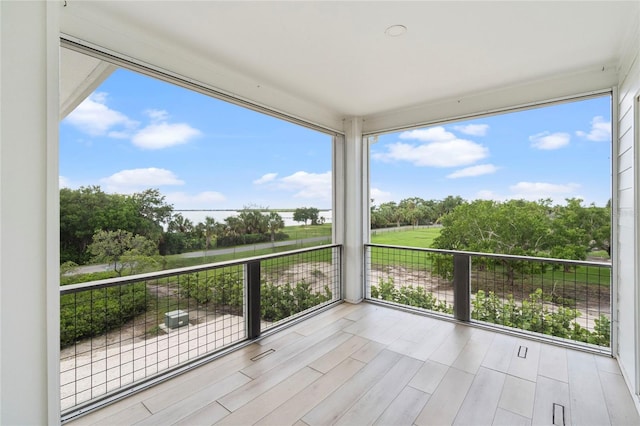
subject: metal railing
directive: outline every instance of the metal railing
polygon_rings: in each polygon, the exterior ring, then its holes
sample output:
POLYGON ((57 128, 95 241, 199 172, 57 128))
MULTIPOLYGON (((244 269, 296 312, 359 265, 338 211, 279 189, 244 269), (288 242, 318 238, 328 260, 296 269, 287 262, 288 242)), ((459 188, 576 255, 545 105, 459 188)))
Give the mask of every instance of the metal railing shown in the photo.
POLYGON ((611 319, 611 264, 604 262, 595 262, 455 251, 369 244, 365 246, 366 277, 365 290, 368 299, 420 309, 462 321, 480 323, 582 346, 596 351, 610 353, 611 319))
POLYGON ((341 245, 327 245, 265 256, 71 285, 61 286, 61 406, 64 420, 86 411, 104 400, 116 397, 126 390, 150 382, 195 362, 200 362, 233 345, 258 337, 261 333, 328 304, 341 300, 341 245))

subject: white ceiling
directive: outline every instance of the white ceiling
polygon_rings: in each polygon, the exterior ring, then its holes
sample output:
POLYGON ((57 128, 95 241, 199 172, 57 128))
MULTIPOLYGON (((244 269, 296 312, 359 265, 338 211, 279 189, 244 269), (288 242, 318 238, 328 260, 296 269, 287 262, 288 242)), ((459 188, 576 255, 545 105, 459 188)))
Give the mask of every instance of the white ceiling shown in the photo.
MULTIPOLYGON (((386 112, 549 78, 555 75, 617 67, 623 45, 637 24, 640 6, 638 1, 502 2, 475 1, 471 2, 238 2, 178 1, 141 2, 136 1, 88 2, 69 0, 62 14, 62 31, 127 54, 127 43, 110 44, 104 28, 95 31, 95 39, 90 33, 98 16, 102 25, 132 40, 139 34, 142 46, 162 46, 165 52, 180 51, 219 71, 201 74, 198 79, 215 87, 257 99, 255 88, 270 88, 273 105, 278 106, 277 93, 282 93, 340 116, 375 116, 386 112), (384 29, 395 24, 405 25, 409 30, 400 37, 386 37, 384 29), (76 23, 80 18, 94 23, 84 29, 76 23), (255 84, 254 90, 237 88, 255 84), (244 83, 234 86, 234 77, 244 83)), ((269 96, 259 101, 269 102, 269 96)))

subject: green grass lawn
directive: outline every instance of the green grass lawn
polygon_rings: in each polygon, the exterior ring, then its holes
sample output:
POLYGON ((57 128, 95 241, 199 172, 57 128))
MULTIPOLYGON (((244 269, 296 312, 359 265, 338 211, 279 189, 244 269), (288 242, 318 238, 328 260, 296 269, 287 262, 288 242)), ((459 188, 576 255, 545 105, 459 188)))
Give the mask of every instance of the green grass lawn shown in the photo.
POLYGON ((424 228, 392 232, 388 232, 372 234, 371 238, 371 242, 375 244, 396 245, 401 246, 425 248, 431 248, 434 240, 440 233, 441 228, 437 227, 432 228, 424 228))
POLYGON ((165 269, 171 269, 197 265, 227 261, 271 254, 283 252, 298 249, 312 247, 319 245, 318 243, 310 243, 308 244, 298 244, 294 246, 286 246, 257 250, 247 251, 218 255, 209 255, 205 257, 189 258, 184 258, 179 255, 174 255, 166 256, 166 265, 165 269))
POLYGON ((281 231, 289 235, 289 240, 296 239, 302 239, 315 237, 322 236, 331 236, 332 232, 332 226, 329 222, 328 224, 314 225, 309 225, 287 226, 281 231))

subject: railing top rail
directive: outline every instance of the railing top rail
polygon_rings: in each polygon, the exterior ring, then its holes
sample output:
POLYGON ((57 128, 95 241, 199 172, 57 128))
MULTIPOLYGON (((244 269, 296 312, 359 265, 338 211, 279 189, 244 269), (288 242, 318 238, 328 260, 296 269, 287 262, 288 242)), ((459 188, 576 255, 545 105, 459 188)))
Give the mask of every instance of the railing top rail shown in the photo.
POLYGON ((529 256, 487 253, 464 251, 414 247, 378 244, 365 244, 366 247, 375 247, 395 249, 419 251, 455 255, 463 255, 479 257, 487 257, 501 259, 520 260, 550 263, 555 263, 564 265, 587 266, 605 267, 610 268, 611 264, 607 262, 587 261, 561 259, 529 256))
POLYGON ((89 289, 98 289, 127 284, 133 284, 139 282, 155 279, 161 279, 184 274, 193 273, 232 266, 243 265, 251 262, 262 261, 325 249, 341 247, 341 244, 329 244, 325 245, 312 247, 265 255, 251 257, 240 259, 186 267, 129 276, 112 278, 87 282, 83 283, 60 286, 60 295, 75 293, 89 289))

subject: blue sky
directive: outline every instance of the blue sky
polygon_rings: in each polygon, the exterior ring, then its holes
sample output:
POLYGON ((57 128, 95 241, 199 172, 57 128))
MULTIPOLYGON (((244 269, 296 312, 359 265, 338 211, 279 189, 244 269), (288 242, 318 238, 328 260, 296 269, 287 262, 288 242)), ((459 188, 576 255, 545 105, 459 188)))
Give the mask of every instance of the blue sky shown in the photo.
POLYGON ((565 199, 575 197, 604 206, 611 195, 611 152, 610 97, 606 96, 581 101, 561 104, 451 124, 382 135, 371 149, 371 195, 375 204, 416 196, 426 199, 441 199, 449 195, 459 195, 468 200, 479 199, 525 199, 534 201, 549 198, 556 203, 563 203, 565 199))
POLYGON ((275 208, 293 208, 305 206, 331 208, 331 136, 229 104, 158 80, 120 69, 115 72, 62 122, 60 128, 60 185, 72 188, 99 184, 106 192, 133 193, 152 187, 159 189, 176 209, 235 209, 251 206, 275 208))
MULTIPOLYGON (((159 189, 176 209, 236 209, 248 206, 276 208, 317 207, 322 209, 331 208, 331 140, 330 136, 239 107, 145 76, 119 68, 60 124, 60 185, 71 188, 98 184, 105 192, 132 193, 153 187, 159 189)), ((426 199, 441 199, 449 195, 459 195, 466 199, 551 198, 558 202, 568 197, 579 197, 603 206, 610 197, 610 97, 600 98, 439 126, 381 135, 371 149, 371 195, 376 204, 416 196, 426 199)))

